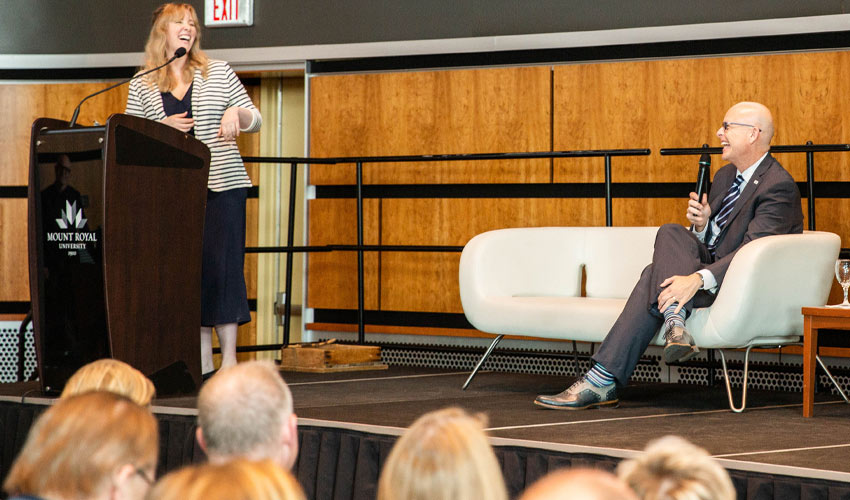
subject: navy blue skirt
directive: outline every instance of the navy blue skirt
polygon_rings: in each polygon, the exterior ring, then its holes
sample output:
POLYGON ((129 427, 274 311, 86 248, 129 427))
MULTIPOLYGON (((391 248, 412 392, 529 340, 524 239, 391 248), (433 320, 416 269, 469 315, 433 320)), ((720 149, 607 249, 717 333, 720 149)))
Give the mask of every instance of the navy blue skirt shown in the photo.
POLYGON ((251 320, 244 274, 244 263, 246 228, 246 206, 247 188, 239 188, 220 192, 208 191, 203 246, 201 301, 201 326, 212 326, 231 323, 245 324, 251 320))

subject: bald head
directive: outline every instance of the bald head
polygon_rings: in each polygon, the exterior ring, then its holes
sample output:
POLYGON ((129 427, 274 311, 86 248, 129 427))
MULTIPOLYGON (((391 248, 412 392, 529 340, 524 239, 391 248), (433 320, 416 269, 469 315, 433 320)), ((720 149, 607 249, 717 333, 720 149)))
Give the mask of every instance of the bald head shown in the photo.
POLYGON ((723 159, 733 164, 742 172, 754 164, 769 151, 774 132, 773 118, 770 112, 764 105, 753 102, 741 102, 731 107, 726 113, 723 120, 723 125, 716 132, 723 148, 722 155, 723 159))
POLYGON ((198 399, 198 438, 212 462, 222 462, 235 457, 245 457, 251 459, 269 458, 277 461, 287 469, 295 462, 297 450, 297 430, 291 393, 273 363, 258 361, 242 363, 223 369, 202 386, 198 399))
POLYGON ((624 483, 611 473, 605 471, 593 469, 563 469, 549 474, 535 483, 521 496, 519 500, 637 500, 637 496, 624 483))
POLYGON ((772 114, 768 108, 762 104, 754 102, 740 102, 731 107, 729 112, 737 112, 741 118, 748 121, 743 123, 751 123, 761 130, 758 141, 767 150, 774 134, 774 127, 772 114))

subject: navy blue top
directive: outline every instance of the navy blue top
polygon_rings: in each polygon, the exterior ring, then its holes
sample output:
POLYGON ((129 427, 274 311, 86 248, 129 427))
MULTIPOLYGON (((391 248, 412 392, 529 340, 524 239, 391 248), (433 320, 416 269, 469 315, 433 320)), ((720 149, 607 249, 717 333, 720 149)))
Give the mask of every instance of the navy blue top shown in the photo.
MULTIPOLYGON (((161 93, 162 96, 163 106, 166 116, 187 112, 186 118, 192 118, 192 113, 191 102, 193 85, 191 83, 182 100, 178 100, 171 92, 167 92, 161 93)), ((194 137, 194 126, 188 133, 194 137)))

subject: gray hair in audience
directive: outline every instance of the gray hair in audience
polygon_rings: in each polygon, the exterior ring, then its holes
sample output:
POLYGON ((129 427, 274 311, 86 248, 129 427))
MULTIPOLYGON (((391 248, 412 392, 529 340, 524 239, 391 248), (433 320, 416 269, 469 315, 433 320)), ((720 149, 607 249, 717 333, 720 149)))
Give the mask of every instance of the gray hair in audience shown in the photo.
POLYGON ((290 391, 272 362, 253 361, 242 363, 222 370, 205 383, 198 396, 198 420, 209 452, 221 455, 236 456, 249 456, 258 452, 273 452, 265 448, 278 447, 282 426, 293 413, 293 401, 290 391))
POLYGON ((620 477, 644 500, 735 500, 736 493, 728 473, 703 449, 678 436, 667 436, 650 442, 641 456, 621 462, 617 470, 620 477))

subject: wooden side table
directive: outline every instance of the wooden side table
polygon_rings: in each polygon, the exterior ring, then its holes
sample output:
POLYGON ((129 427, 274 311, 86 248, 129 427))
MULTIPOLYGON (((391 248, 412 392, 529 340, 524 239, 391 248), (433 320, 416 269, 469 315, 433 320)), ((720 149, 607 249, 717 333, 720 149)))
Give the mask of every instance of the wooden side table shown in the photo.
POLYGON ((804 319, 803 373, 803 417, 809 417, 813 416, 816 361, 818 350, 818 329, 827 329, 850 330, 850 308, 803 307, 802 312, 804 319))

